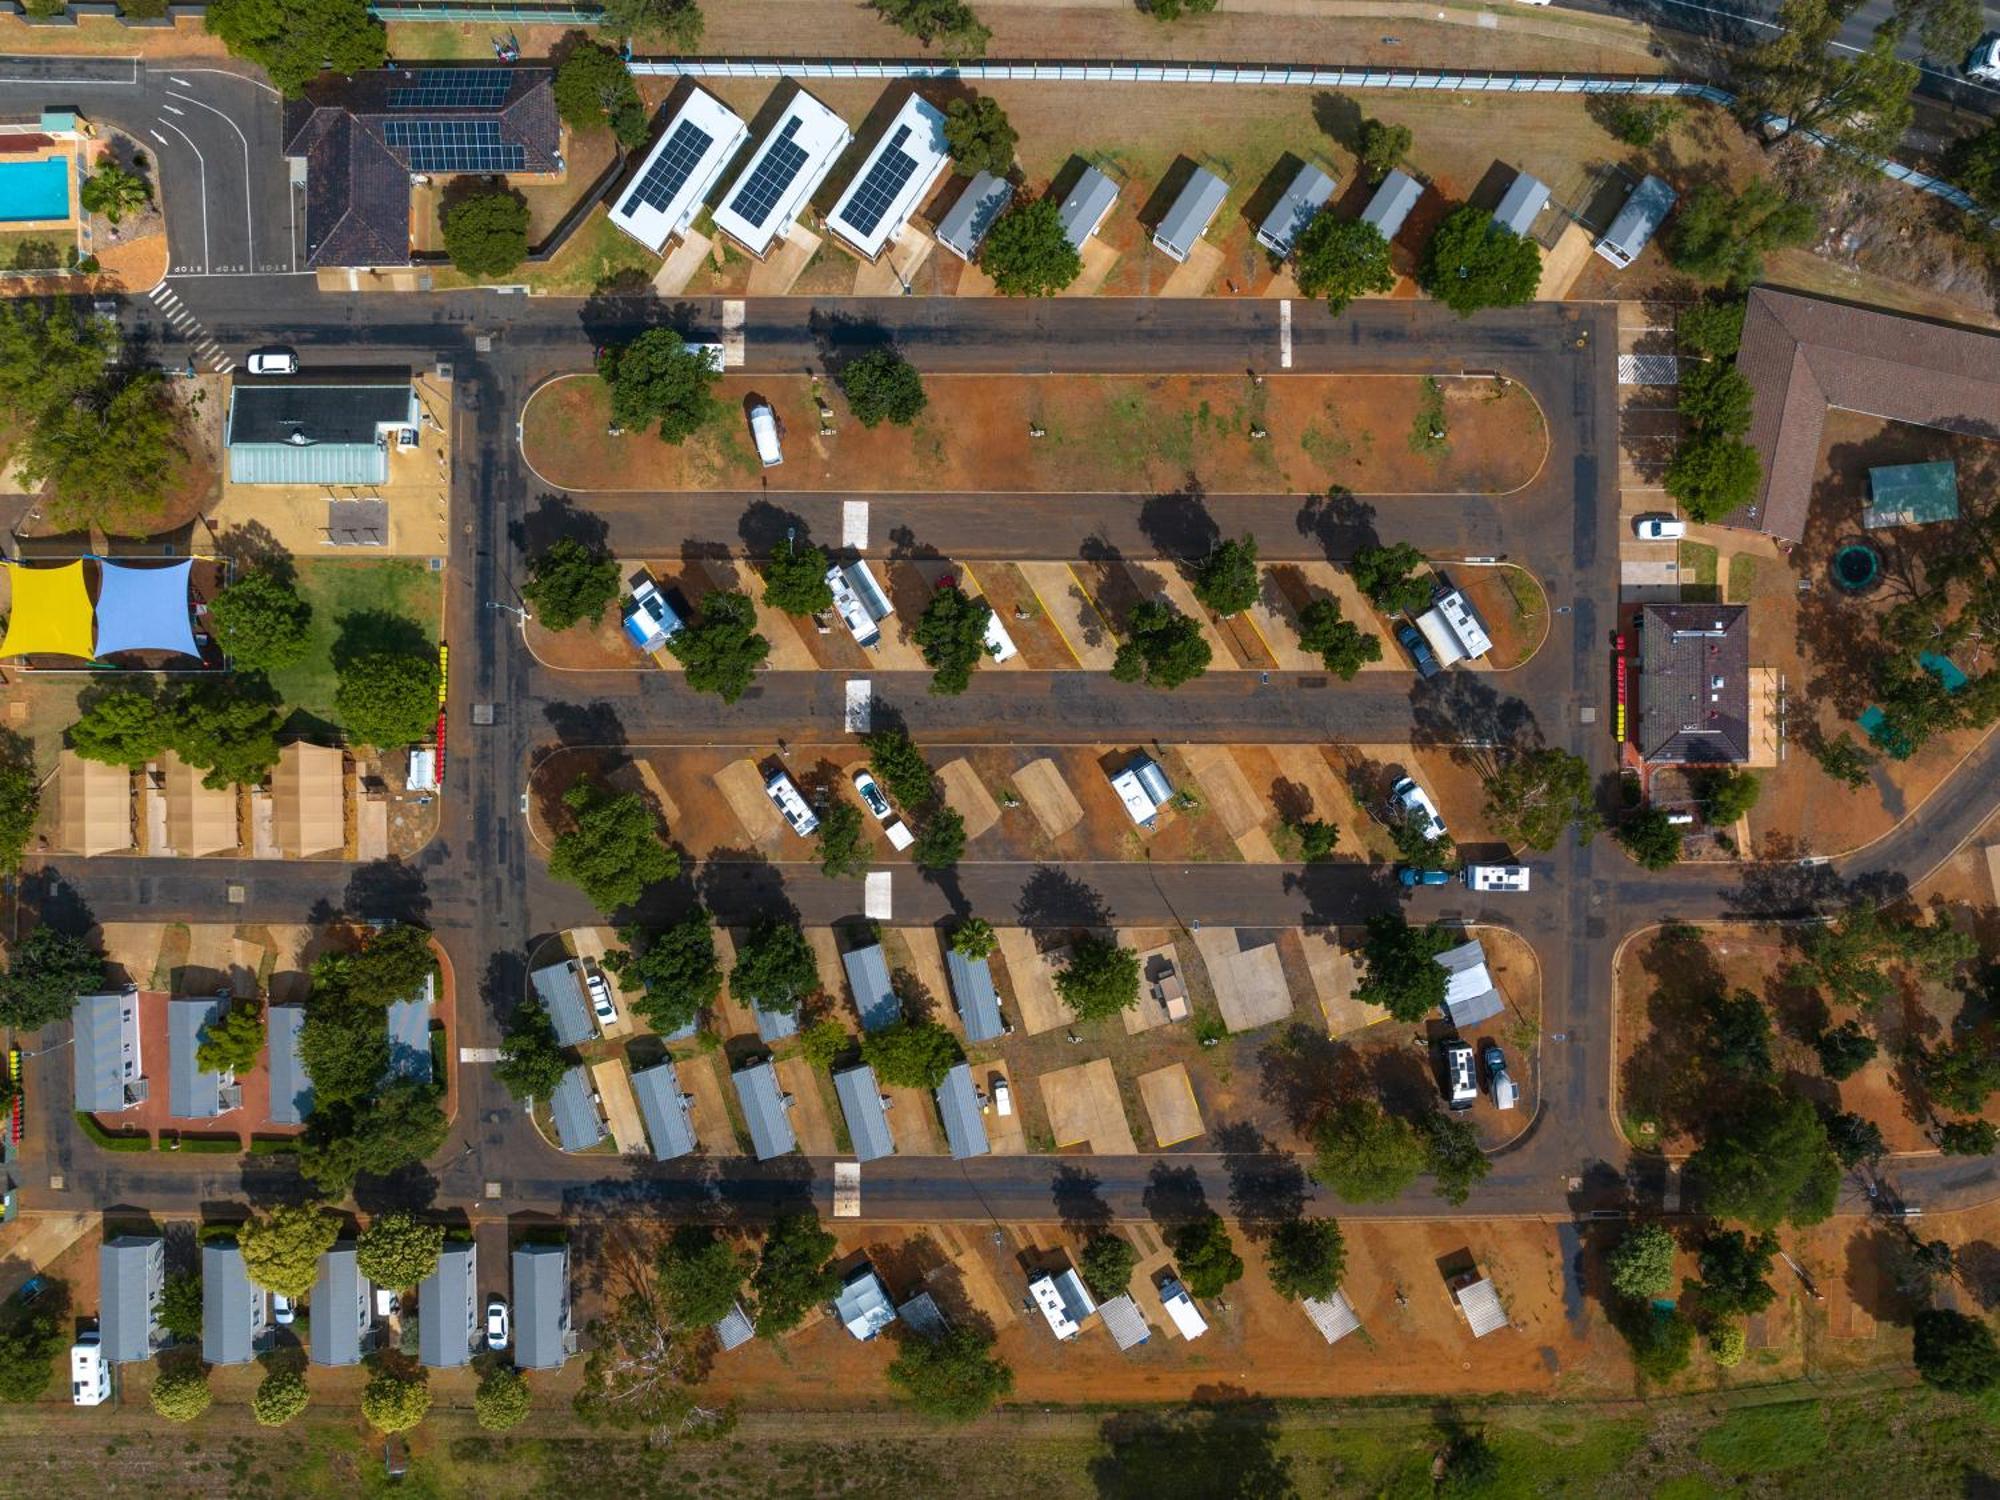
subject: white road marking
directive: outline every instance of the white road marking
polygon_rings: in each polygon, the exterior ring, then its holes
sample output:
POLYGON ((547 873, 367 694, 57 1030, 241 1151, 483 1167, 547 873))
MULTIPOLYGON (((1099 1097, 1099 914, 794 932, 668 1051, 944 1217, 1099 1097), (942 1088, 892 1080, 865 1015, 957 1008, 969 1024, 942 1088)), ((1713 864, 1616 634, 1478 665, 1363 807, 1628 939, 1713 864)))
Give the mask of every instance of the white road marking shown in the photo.
POLYGON ((226 113, 192 97, 177 95, 183 101, 217 116, 237 134, 242 147, 245 173, 244 182, 246 221, 246 260, 252 267, 256 264, 254 247, 254 220, 249 185, 252 179, 247 138, 234 120, 226 113))
POLYGON ((182 87, 191 87, 187 80, 176 75, 170 75, 171 82, 182 87))
POLYGON ((1284 369, 1291 369, 1293 362, 1292 331, 1292 299, 1286 298, 1280 300, 1280 366, 1284 369))
POLYGON ((847 733, 866 734, 872 730, 872 681, 868 679, 849 679, 845 685, 845 702, 844 723, 847 733))
POLYGON ((461 1047, 459 1051, 459 1059, 462 1064, 475 1063, 498 1063, 502 1056, 501 1049, 495 1048, 461 1047))
MULTIPOLYGON (((170 122, 164 120, 160 123, 180 137, 196 155, 199 171, 199 179, 202 213, 203 249, 202 268, 205 273, 211 264, 208 230, 208 203, 206 191, 205 157, 189 136, 170 122)), ((165 138, 154 136, 166 145, 165 138)))
POLYGON ((864 915, 870 920, 889 921, 893 914, 893 884, 891 871, 871 871, 864 876, 864 915))
POLYGON ((746 336, 744 329, 746 318, 746 302, 741 299, 725 299, 722 310, 722 332, 723 364, 725 369, 739 367, 745 362, 746 336))
POLYGON ((865 550, 868 543, 869 519, 869 501, 844 501, 842 512, 842 545, 857 550, 865 550))

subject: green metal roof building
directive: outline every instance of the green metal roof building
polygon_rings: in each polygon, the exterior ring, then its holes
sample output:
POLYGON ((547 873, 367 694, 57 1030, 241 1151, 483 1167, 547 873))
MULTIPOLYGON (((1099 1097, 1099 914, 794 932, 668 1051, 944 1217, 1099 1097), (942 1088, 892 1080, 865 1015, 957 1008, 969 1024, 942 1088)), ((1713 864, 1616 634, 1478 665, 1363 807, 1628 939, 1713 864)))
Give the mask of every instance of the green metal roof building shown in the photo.
POLYGON ((1949 460, 1869 469, 1871 499, 1864 511, 1863 526, 1872 529, 1956 520, 1959 515, 1955 463, 1949 460))
POLYGON ((377 487, 387 482, 389 444, 400 441, 414 443, 419 432, 420 406, 408 378, 395 381, 300 382, 294 379, 272 384, 239 383, 232 389, 226 431, 230 483, 238 484, 377 487))

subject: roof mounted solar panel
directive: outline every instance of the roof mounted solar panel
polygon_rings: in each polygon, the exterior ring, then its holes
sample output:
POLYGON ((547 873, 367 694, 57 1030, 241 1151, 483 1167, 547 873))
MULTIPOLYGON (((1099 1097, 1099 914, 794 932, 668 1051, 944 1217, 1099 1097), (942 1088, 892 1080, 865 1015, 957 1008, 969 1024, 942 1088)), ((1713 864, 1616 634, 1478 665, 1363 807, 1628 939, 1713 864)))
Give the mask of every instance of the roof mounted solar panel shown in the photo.
POLYGON ((499 122, 491 120, 432 119, 393 119, 383 123, 384 143, 404 155, 408 169, 418 173, 499 173, 524 170, 526 163, 525 147, 504 140, 499 122))
POLYGON ((802 121, 795 117, 788 120, 777 138, 769 143, 762 161, 732 200, 729 208, 748 224, 761 227, 777 202, 808 160, 808 153, 793 140, 802 121))
POLYGON ((678 194, 715 138, 692 121, 683 121, 671 134, 665 147, 630 192, 620 211, 629 217, 643 206, 661 211, 678 194))
POLYGON ((511 87, 512 75, 505 69, 473 69, 438 68, 414 70, 403 76, 408 80, 392 84, 387 93, 386 106, 393 110, 460 108, 496 109, 504 102, 511 87))
POLYGON ((854 191, 841 218, 862 235, 871 235, 919 165, 915 158, 902 148, 912 132, 904 125, 898 129, 865 178, 854 191))

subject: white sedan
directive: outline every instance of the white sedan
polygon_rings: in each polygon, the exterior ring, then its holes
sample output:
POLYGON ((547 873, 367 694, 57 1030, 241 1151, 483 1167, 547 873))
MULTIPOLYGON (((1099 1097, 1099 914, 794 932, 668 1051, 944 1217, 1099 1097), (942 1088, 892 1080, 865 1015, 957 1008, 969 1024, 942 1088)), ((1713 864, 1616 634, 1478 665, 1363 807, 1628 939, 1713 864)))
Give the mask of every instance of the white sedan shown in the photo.
POLYGON ((247 365, 248 373, 261 376, 292 375, 298 373, 299 361, 295 352, 285 348, 275 347, 254 351, 248 356, 247 365))
POLYGON ((1968 76, 1991 82, 2000 82, 2000 33, 1988 35, 1976 46, 1968 58, 1964 70, 1968 76))
POLYGON ((1636 535, 1643 540, 1676 540, 1685 537, 1688 525, 1682 520, 1667 515, 1649 515, 1637 518, 1634 523, 1636 535))

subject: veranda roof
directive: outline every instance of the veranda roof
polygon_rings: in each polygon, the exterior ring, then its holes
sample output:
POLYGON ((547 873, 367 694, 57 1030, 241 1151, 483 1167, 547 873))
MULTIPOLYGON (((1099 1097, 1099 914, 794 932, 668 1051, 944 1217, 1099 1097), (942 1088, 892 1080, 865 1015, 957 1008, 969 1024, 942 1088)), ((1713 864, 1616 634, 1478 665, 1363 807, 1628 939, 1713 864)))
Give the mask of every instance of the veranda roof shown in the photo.
POLYGON ((189 577, 194 562, 186 559, 163 567, 144 567, 99 560, 95 654, 100 657, 135 650, 173 652, 196 657, 200 654, 193 635, 189 599, 189 577))
POLYGON ((93 655, 93 610, 85 584, 83 563, 79 560, 51 568, 34 568, 11 563, 11 601, 6 637, 0 643, 0 656, 60 655, 89 660, 93 655))

